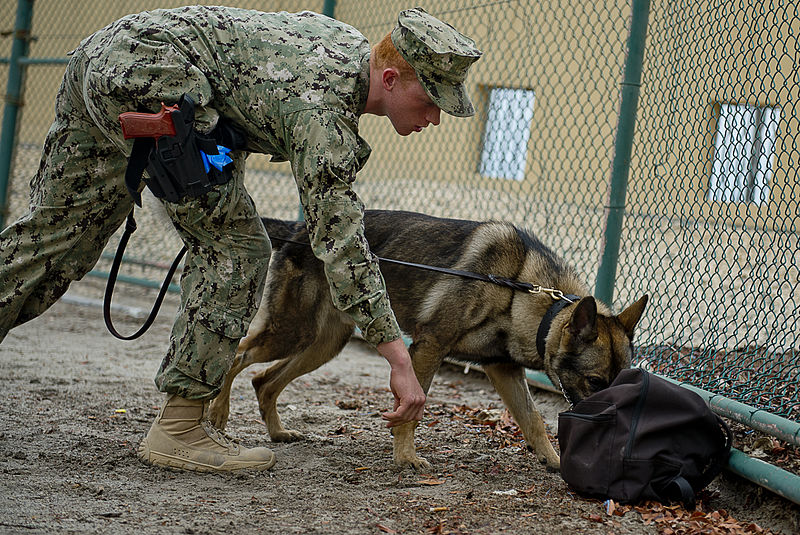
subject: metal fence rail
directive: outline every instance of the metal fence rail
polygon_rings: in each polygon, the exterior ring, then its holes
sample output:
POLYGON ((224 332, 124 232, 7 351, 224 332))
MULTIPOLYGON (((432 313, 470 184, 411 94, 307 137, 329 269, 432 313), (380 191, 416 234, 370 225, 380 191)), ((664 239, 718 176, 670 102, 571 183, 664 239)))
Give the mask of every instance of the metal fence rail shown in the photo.
MULTIPOLYGON (((800 421, 800 258, 798 200, 800 61, 800 9, 797 1, 723 0, 607 2, 480 0, 470 1, 438 0, 423 6, 476 40, 485 52, 468 80, 479 113, 466 121, 443 117, 441 127, 400 139, 385 119, 363 117, 360 134, 373 145, 373 155, 358 179, 358 190, 368 207, 418 210, 436 215, 477 219, 502 218, 530 228, 569 262, 618 310, 645 292, 652 297, 637 335, 637 362, 658 372, 793 421, 800 421), (648 9, 646 41, 640 80, 625 77, 626 49, 639 9, 648 9), (630 130, 630 155, 620 151, 618 125, 632 120, 637 108, 624 104, 625 90, 635 90, 638 103, 635 128, 630 130), (628 177, 621 195, 609 193, 612 174, 619 165, 628 177), (621 233, 615 234, 608 215, 620 215, 621 233), (611 270, 603 250, 619 257, 611 270)), ((39 60, 26 62, 24 114, 16 133, 7 222, 26 211, 27 184, 37 165, 40 146, 52 117, 52 102, 63 68, 62 59, 85 35, 129 12, 196 2, 36 0, 30 56, 39 60)), ((398 12, 420 2, 347 0, 328 1, 237 1, 236 6, 266 10, 324 10, 360 29, 373 42, 392 29, 398 12)), ((288 168, 254 156, 248 160, 247 186, 264 214, 294 219, 298 202, 288 168)), ((147 260, 133 275, 158 280, 151 263, 168 262, 180 244, 146 212, 137 218, 149 230, 133 237, 130 253, 147 260)), ((14 9, 0 10, 0 31, 14 26, 14 9)), ((11 57, 11 37, 0 39, 0 57, 11 57)), ((8 61, 0 65, 0 84, 8 84, 8 61)))

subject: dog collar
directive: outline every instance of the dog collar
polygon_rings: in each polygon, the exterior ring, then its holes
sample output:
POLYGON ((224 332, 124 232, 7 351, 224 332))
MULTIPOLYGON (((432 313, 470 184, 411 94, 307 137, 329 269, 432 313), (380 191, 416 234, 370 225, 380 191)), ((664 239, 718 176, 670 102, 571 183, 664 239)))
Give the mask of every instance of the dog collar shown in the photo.
POLYGON ((566 299, 559 299, 550 306, 542 319, 538 328, 536 342, 537 351, 543 360, 545 357, 545 340, 551 326, 553 320, 559 312, 569 305, 580 300, 580 296, 569 294, 564 296, 566 299))

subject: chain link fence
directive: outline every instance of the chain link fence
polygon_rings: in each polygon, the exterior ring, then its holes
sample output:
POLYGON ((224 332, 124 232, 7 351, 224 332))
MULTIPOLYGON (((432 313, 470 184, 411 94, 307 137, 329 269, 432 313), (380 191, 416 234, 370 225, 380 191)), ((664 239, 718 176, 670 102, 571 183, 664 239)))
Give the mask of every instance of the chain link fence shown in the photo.
MULTIPOLYGON (((699 0, 693 3, 652 0, 650 13, 613 304, 618 311, 646 292, 652 297, 637 335, 637 364, 790 419, 800 420, 798 336, 800 312, 797 172, 800 20, 797 2, 699 0)), ((365 115, 360 133, 373 146, 373 155, 358 177, 357 188, 367 207, 414 210, 447 217, 508 220, 531 229, 595 286, 603 247, 609 187, 631 15, 630 2, 436 0, 422 6, 476 40, 485 55, 471 70, 468 85, 478 113, 468 120, 443 116, 441 126, 401 139, 385 119, 365 115)), ((61 59, 86 35, 128 13, 160 7, 175 7, 188 2, 111 0, 69 2, 36 0, 30 57, 61 59)), ((28 64, 24 110, 16 140, 8 222, 26 212, 28 183, 37 166, 40 148, 53 114, 53 99, 65 65, 56 62, 28 64)), ((354 26, 374 43, 391 30, 400 10, 420 3, 396 0, 280 1, 236 1, 235 6, 262 10, 325 11, 354 26)), ((289 168, 256 154, 248 159, 247 187, 264 215, 295 219, 299 206, 289 168)), ((146 280, 157 280, 181 244, 145 209, 128 251, 137 261, 124 269, 146 280)), ((13 29, 16 0, 0 0, 0 31, 13 29)), ((11 38, 0 39, 0 57, 9 57, 11 38)), ((8 63, 0 65, 0 83, 6 84, 8 63)), ((96 269, 107 272, 107 258, 96 269)))
POLYGON ((800 98, 798 39, 800 32, 799 2, 741 0, 699 3, 655 2, 650 16, 642 92, 637 122, 621 262, 623 269, 616 285, 637 290, 650 289, 654 299, 647 313, 646 335, 639 339, 641 357, 667 374, 753 406, 800 421, 800 310, 798 223, 798 185, 800 98))

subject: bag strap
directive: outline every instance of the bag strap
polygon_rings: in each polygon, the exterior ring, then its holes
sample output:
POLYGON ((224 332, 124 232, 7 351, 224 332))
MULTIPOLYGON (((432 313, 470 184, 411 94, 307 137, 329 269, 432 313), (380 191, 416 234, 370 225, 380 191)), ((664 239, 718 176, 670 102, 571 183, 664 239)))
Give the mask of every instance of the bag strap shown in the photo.
POLYGON ((683 476, 679 475, 669 482, 659 494, 668 498, 668 500, 677 500, 682 502, 687 509, 695 509, 695 493, 693 487, 683 476))
POLYGON ((157 316, 171 280, 180 262, 187 250, 186 246, 182 248, 171 265, 161 287, 158 295, 148 317, 140 329, 130 335, 121 335, 112 324, 110 307, 114 288, 124 251, 131 235, 136 229, 133 208, 127 217, 125 230, 120 240, 109 275, 104 296, 103 311, 105 324, 111 334, 120 340, 134 340, 144 334, 150 327, 157 316))

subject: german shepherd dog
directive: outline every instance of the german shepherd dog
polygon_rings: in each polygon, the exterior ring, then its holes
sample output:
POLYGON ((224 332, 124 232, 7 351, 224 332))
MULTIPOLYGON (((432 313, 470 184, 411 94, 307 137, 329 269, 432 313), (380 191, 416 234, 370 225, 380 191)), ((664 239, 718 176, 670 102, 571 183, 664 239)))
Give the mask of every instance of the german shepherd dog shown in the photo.
MULTIPOLYGON (((551 470, 559 469, 559 457, 548 439, 541 415, 535 409, 525 377, 525 368, 542 369, 572 404, 609 385, 622 368, 630 367, 634 329, 643 312, 647 299, 646 295, 616 316, 592 297, 578 275, 536 237, 508 223, 454 220, 401 211, 366 211, 365 219, 366 236, 372 252, 380 257, 498 276, 554 289, 573 296, 575 303, 566 301, 539 336, 543 354, 537 349, 537 331, 556 300, 547 293, 530 293, 478 280, 380 262, 391 303, 401 329, 412 337, 410 351, 416 376, 427 394, 435 373, 446 356, 482 367, 540 461, 551 470)), ((237 374, 253 363, 275 362, 251 380, 272 441, 294 441, 302 438, 301 433, 283 428, 276 406, 279 394, 291 381, 331 360, 343 349, 354 330, 354 321, 334 307, 322 263, 312 255, 305 223, 263 219, 274 246, 263 301, 239 350, 219 396, 212 403, 208 418, 222 430, 227 423, 231 383, 237 374)), ((429 469, 429 463, 415 453, 414 422, 394 427, 394 462, 399 466, 411 465, 417 469, 429 469)))

